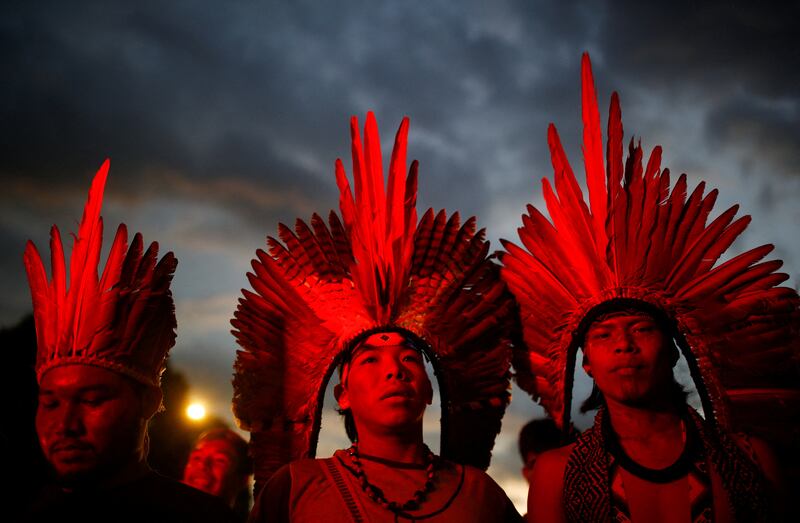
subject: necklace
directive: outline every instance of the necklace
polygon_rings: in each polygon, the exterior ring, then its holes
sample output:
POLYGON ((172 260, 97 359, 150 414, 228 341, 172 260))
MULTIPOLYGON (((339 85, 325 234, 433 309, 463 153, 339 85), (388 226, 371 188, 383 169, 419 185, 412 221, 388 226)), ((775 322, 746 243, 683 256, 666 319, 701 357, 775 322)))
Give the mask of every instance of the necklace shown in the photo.
POLYGON ((435 466, 436 459, 434 455, 426 445, 424 445, 426 478, 424 486, 421 490, 416 490, 412 498, 402 503, 387 500, 382 490, 369 482, 360 462, 357 442, 354 442, 347 451, 352 463, 353 469, 362 489, 367 495, 371 499, 387 509, 396 513, 418 509, 421 503, 434 488, 435 466))
POLYGON ((662 469, 654 469, 646 467, 633 460, 624 450, 611 426, 610 419, 606 411, 606 415, 602 420, 602 431, 608 451, 627 471, 644 480, 656 483, 668 483, 684 476, 689 472, 694 461, 696 454, 700 449, 698 433, 693 421, 688 415, 682 416, 682 421, 685 429, 686 439, 682 453, 674 463, 662 469))

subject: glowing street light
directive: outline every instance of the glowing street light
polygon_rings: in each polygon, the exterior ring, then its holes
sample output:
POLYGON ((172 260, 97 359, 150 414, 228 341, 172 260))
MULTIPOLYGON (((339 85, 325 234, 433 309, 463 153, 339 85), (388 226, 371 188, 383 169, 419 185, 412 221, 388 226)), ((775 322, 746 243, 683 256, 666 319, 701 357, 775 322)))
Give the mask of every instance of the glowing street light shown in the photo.
POLYGON ((206 409, 204 405, 198 402, 194 402, 189 405, 186 410, 186 415, 191 419, 197 421, 203 419, 206 415, 206 409))

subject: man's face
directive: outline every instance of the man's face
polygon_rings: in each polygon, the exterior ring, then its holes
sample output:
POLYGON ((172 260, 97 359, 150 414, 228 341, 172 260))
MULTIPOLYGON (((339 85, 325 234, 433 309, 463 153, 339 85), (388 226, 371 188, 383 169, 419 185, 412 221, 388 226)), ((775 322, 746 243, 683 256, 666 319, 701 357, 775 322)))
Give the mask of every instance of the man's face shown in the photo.
POLYGON ((422 354, 415 349, 403 344, 381 346, 369 345, 369 338, 360 348, 355 351, 350 361, 343 367, 342 380, 338 396, 339 408, 351 410, 359 434, 366 430, 376 434, 395 430, 411 429, 421 422, 426 406, 432 403, 432 387, 426 371, 422 354))
POLYGON ((38 406, 36 418, 36 429, 43 452, 61 481, 68 483, 101 481, 127 464, 141 457, 146 421, 139 392, 130 380, 112 371, 93 366, 76 364, 53 368, 44 375, 40 384, 38 406))
POLYGON ((672 379, 673 356, 665 334, 653 318, 646 314, 620 312, 603 316, 591 325, 585 337, 584 350, 586 357, 584 368, 594 379, 599 389, 607 399, 630 405, 638 405, 654 400, 660 393, 669 390, 669 384, 672 379))
POLYGON ((202 441, 195 446, 190 455, 184 471, 183 482, 188 485, 215 496, 225 498, 234 497, 243 486, 246 477, 239 473, 239 461, 232 444, 224 439, 202 441))

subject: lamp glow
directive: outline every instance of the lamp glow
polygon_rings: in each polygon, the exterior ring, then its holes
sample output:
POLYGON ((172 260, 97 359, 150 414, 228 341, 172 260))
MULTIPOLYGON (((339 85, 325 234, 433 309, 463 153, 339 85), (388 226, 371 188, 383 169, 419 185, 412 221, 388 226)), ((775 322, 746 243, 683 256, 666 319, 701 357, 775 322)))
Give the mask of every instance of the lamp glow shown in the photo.
POLYGON ((186 408, 186 413, 189 418, 193 420, 199 420, 203 419, 206 415, 206 410, 203 404, 197 403, 192 403, 186 408))

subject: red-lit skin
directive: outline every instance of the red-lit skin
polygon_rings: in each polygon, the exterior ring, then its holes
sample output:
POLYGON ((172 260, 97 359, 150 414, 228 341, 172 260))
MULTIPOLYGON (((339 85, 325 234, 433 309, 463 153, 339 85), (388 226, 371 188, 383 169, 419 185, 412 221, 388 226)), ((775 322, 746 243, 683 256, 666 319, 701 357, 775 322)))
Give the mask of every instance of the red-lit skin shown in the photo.
POLYGON ((644 407, 646 411, 670 409, 670 398, 666 395, 673 377, 672 368, 677 360, 677 354, 671 351, 664 333, 650 315, 621 313, 607 316, 591 325, 585 337, 584 350, 586 356, 583 367, 586 372, 594 378, 612 412, 625 407, 644 407))
POLYGON ((236 452, 231 443, 223 439, 201 441, 197 444, 190 454, 188 461, 184 470, 183 483, 220 498, 230 506, 234 505, 238 493, 244 488, 247 481, 247 475, 240 472, 240 464, 236 452))
MULTIPOLYGON (((603 317, 591 325, 585 337, 583 369, 592 377, 603 394, 613 429, 625 452, 636 462, 650 469, 662 469, 675 462, 684 449, 684 435, 680 413, 684 405, 675 405, 669 393, 673 377, 672 369, 678 357, 667 335, 649 315, 618 313, 603 317)), ((528 499, 528 521, 565 522, 563 507, 564 470, 573 445, 542 453, 534 467, 528 499)), ((649 522, 685 520, 689 513, 686 485, 678 482, 663 485, 637 480, 638 499, 628 499, 629 507, 635 505, 649 522)), ((766 476, 775 484, 780 485, 772 453, 760 440, 750 438, 766 476)))
MULTIPOLYGON (((673 367, 677 355, 672 351, 665 334, 651 317, 643 314, 618 313, 606 316, 593 323, 586 333, 584 347, 584 369, 594 380, 604 397, 613 428, 623 448, 629 456, 645 467, 656 469, 664 468, 674 462, 683 450, 683 435, 678 405, 672 405, 669 393, 673 367)), ((528 513, 531 521, 564 521, 562 502, 563 477, 567 459, 572 445, 541 454, 534 467, 528 501, 528 513)), ((688 501, 685 495, 666 504, 679 514, 686 508, 688 501)), ((668 510, 659 514, 667 522, 677 515, 668 510)), ((654 498, 667 493, 656 485, 651 493, 654 498)))
POLYGON ((422 422, 425 409, 432 401, 432 387, 426 371, 422 354, 412 348, 400 345, 375 347, 365 344, 354 353, 349 363, 344 365, 340 384, 336 388, 335 392, 340 408, 351 410, 358 434, 359 452, 395 461, 420 463, 424 461, 424 451, 422 431, 422 422))
POLYGON ((36 428, 42 450, 53 468, 60 483, 66 488, 109 486, 122 483, 139 476, 147 470, 145 437, 147 422, 160 405, 161 397, 159 388, 138 386, 129 379, 115 372, 94 366, 77 364, 53 368, 44 375, 40 383, 39 400, 36 418, 36 428))

